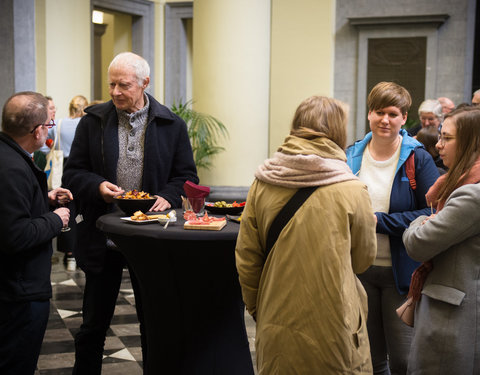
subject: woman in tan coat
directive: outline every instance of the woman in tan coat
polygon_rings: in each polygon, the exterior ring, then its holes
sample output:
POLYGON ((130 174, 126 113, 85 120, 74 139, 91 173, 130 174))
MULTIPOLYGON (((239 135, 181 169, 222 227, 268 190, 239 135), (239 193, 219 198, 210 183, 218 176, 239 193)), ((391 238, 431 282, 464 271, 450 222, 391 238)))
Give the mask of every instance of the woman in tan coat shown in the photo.
POLYGON ((236 250, 236 261, 244 300, 248 311, 257 321, 256 338, 257 366, 260 375, 287 374, 372 374, 368 337, 366 328, 367 314, 366 294, 355 274, 365 271, 372 263, 376 255, 375 221, 368 193, 364 184, 353 175, 347 165, 345 153, 347 115, 344 104, 334 99, 315 96, 302 101, 295 114, 291 133, 273 157, 258 168, 255 180, 249 191, 246 207, 243 214, 236 250), (272 222, 280 210, 300 187, 319 186, 285 226, 267 257, 265 251, 267 234, 272 222))

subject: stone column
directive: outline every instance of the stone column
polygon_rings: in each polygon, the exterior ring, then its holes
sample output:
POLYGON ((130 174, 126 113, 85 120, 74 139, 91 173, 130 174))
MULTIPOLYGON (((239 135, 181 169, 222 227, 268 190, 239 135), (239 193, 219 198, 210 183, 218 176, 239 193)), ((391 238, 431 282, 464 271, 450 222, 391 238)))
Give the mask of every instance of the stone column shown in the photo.
POLYGON ((15 92, 36 89, 35 78, 36 74, 35 69, 35 4, 34 0, 2 0, 2 10, 0 13, 0 44, 2 47, 2 52, 0 55, 0 75, 2 78, 2 85, 0 85, 0 105, 3 106, 4 102, 15 92))
POLYGON ((255 169, 268 155, 268 148, 270 41, 270 0, 250 0, 236 1, 214 0, 195 0, 193 19, 193 91, 194 109, 215 116, 227 126, 230 137, 221 144, 227 150, 214 158, 214 166, 211 171, 200 171, 201 182, 213 185, 251 185, 255 169))

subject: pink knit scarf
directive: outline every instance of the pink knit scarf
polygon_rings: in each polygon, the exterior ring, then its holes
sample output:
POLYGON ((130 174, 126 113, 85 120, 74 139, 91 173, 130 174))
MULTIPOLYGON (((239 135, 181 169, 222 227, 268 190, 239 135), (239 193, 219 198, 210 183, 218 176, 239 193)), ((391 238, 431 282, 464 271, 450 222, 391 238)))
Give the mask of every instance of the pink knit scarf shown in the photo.
POLYGON ((260 180, 271 184, 291 188, 297 188, 328 185, 349 180, 357 180, 346 163, 342 160, 326 158, 316 155, 305 155, 299 154, 293 155, 280 152, 276 152, 272 158, 265 160, 264 164, 260 165, 255 173, 255 177, 260 180))

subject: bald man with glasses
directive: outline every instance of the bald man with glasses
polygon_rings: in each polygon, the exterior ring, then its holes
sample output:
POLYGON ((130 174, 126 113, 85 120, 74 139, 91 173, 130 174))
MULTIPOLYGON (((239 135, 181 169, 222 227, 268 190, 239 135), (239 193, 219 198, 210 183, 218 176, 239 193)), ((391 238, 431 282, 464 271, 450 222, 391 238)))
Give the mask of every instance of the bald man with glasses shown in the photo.
POLYGON ((2 130, 0 134, 0 258, 0 375, 34 375, 38 358, 49 315, 50 300, 52 293, 50 281, 52 246, 51 239, 60 234, 62 227, 68 224, 70 214, 68 208, 54 208, 59 204, 74 198, 68 189, 59 188, 48 192, 46 174, 33 163, 31 155, 44 144, 48 133, 48 128, 54 126, 47 113, 48 101, 43 95, 33 92, 20 92, 9 98, 3 107, 2 118, 2 130))

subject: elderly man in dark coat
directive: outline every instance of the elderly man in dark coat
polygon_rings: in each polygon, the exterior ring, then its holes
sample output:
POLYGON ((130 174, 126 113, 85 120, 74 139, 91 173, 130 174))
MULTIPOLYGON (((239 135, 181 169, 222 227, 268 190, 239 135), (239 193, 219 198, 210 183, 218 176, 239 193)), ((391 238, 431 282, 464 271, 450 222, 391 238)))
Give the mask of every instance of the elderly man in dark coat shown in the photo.
MULTIPOLYGON (((198 178, 185 122, 144 91, 149 85, 149 65, 143 58, 132 53, 126 52, 118 55, 111 62, 108 71, 111 101, 89 107, 78 126, 63 177, 64 184, 71 188, 76 197, 77 209, 83 220, 78 225, 78 241, 75 256, 80 267, 85 271, 86 277, 83 308, 83 324, 75 338, 76 354, 74 374, 100 374, 105 336, 113 315, 125 261, 120 253, 108 248, 106 238, 95 226, 96 218, 113 210, 112 199, 125 191, 136 189, 153 194, 158 198, 150 211, 162 211, 180 205, 186 179, 198 184, 198 178)), ((143 356, 146 355, 142 322, 140 294, 136 293, 137 314, 141 324, 143 356)), ((135 277, 130 269, 134 291, 136 287, 135 277)))
POLYGON ((52 294, 50 280, 52 248, 51 239, 61 233, 61 228, 67 225, 70 214, 68 208, 58 208, 51 212, 50 207, 73 198, 68 190, 60 188, 47 192, 47 181, 45 173, 33 163, 32 154, 44 144, 48 133, 48 128, 55 125, 50 120, 47 110, 48 101, 43 95, 33 92, 20 92, 9 98, 4 106, 2 116, 2 131, 0 135, 0 242, 0 375, 33 375, 35 370, 49 315, 50 298, 52 294))

